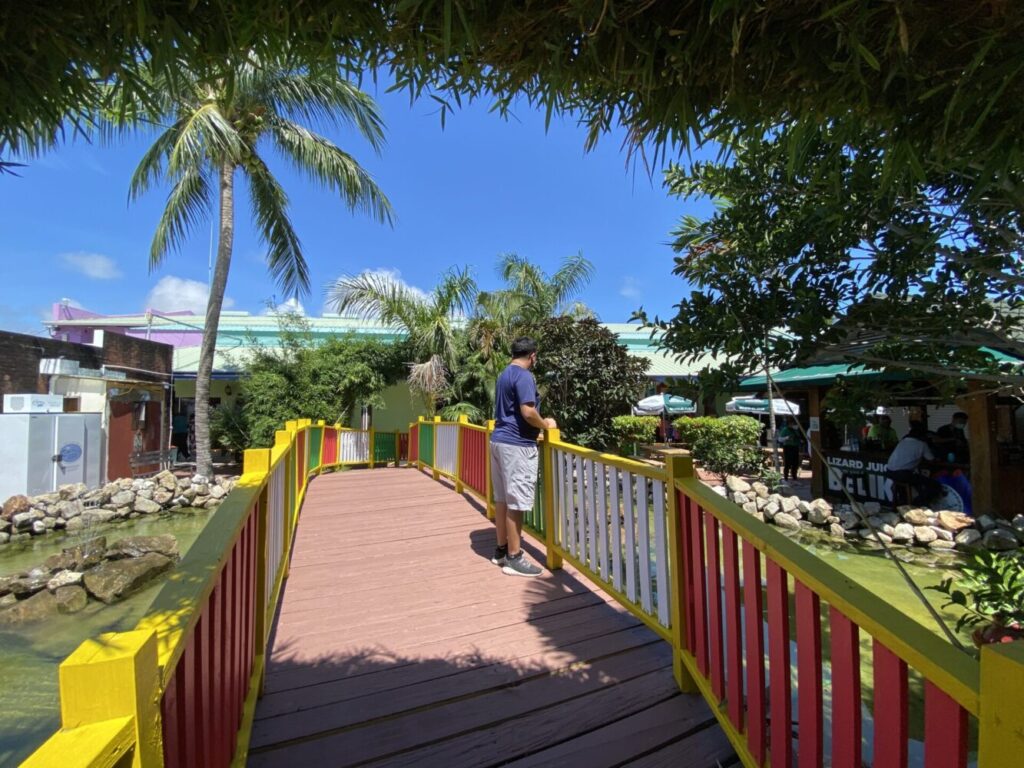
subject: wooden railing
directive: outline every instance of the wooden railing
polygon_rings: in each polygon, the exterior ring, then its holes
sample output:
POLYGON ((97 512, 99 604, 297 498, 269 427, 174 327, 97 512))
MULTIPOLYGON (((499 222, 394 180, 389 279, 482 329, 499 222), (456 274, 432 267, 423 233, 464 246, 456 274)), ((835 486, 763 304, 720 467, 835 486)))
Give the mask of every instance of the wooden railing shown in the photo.
MULTIPOLYGON (((932 768, 967 768, 972 735, 976 731, 980 768, 1011 768, 1024 762, 1024 642, 983 648, 978 663, 768 525, 760 523, 698 481, 688 458, 672 457, 664 470, 563 442, 558 430, 544 431, 536 506, 526 518, 527 529, 545 544, 548 568, 558 569, 566 559, 672 645, 676 681, 684 691, 702 693, 745 766, 902 768, 912 763, 932 768), (860 656, 869 641, 873 696, 866 697, 860 656), (873 713, 873 737, 863 738, 863 710, 873 713), (923 743, 923 755, 911 755, 910 744, 923 743), (923 709, 923 726, 913 719, 923 709)), ((152 609, 133 632, 113 633, 84 643, 60 667, 62 727, 25 765, 66 767, 113 765, 130 758, 133 765, 221 766, 243 761, 262 679, 269 630, 287 570, 291 544, 310 476, 329 468, 402 459, 401 436, 298 422, 277 433, 274 449, 246 451, 245 472, 157 596, 152 609)), ((408 460, 481 499, 493 517, 489 454, 492 427, 433 419, 409 427, 408 460)))
MULTIPOLYGON (((546 430, 542 441, 537 501, 524 526, 545 544, 549 569, 569 561, 672 645, 676 678, 683 691, 702 693, 746 766, 903 768, 909 765, 943 768, 989 768, 1024 766, 1024 642, 982 648, 980 660, 958 649, 772 527, 759 522, 697 480, 688 457, 672 457, 663 469, 564 443, 558 430, 546 430), (864 738, 863 711, 871 712, 871 738, 864 738), (862 668, 869 670, 870 680, 861 680, 862 668)), ((436 437, 455 425, 459 428, 456 490, 468 490, 484 500, 492 518, 489 466, 490 423, 487 427, 434 421, 417 423, 421 436, 418 466, 431 470, 435 478, 451 476, 436 437), (484 491, 479 485, 481 464, 485 473, 484 491)))
POLYGON ((289 422, 276 436, 273 449, 246 450, 243 474, 158 593, 149 611, 132 632, 109 633, 85 642, 60 665, 61 728, 23 764, 67 768, 107 765, 172 766, 216 768, 244 761, 255 707, 262 686, 265 654, 273 618, 287 571, 293 537, 310 477, 327 469, 398 462, 403 444, 396 433, 355 430, 306 421, 289 422))

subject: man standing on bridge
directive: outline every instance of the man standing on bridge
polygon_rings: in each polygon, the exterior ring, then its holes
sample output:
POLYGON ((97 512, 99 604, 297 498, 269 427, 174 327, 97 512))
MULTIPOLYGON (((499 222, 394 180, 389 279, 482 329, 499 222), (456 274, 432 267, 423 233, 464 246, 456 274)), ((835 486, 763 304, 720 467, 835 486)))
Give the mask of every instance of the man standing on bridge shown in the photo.
POLYGON ((537 361, 537 343, 531 339, 524 337, 514 341, 511 348, 512 361, 497 379, 495 398, 495 428, 491 436, 491 474, 494 497, 497 545, 492 562, 501 566, 505 574, 531 577, 541 573, 541 569, 526 559, 521 547, 521 538, 524 513, 533 508, 538 470, 538 454, 537 439, 541 429, 557 427, 556 420, 540 417, 540 399, 535 380, 530 371, 537 361))

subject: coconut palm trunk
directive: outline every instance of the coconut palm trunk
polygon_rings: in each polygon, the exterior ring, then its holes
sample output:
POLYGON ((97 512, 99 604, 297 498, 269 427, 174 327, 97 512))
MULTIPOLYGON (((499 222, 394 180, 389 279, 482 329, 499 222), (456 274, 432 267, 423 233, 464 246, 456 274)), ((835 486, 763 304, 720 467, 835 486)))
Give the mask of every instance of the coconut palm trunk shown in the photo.
POLYGON ((225 162, 220 169, 219 191, 220 195, 220 214, 217 255, 208 300, 196 381, 195 420, 196 444, 196 473, 209 479, 213 479, 212 448, 210 438, 210 389, 219 322, 230 267, 233 245, 234 215, 234 179, 235 165, 225 162))

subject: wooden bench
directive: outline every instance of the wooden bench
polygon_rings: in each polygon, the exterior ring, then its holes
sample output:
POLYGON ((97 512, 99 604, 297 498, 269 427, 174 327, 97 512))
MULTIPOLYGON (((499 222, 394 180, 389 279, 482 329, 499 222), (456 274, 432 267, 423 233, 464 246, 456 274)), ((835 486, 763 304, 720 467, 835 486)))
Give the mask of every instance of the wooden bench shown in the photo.
POLYGON ((131 473, 133 477, 140 477, 155 474, 160 471, 170 468, 177 460, 178 447, 171 447, 170 449, 132 453, 129 458, 131 473), (157 469, 147 469, 155 466, 157 469))

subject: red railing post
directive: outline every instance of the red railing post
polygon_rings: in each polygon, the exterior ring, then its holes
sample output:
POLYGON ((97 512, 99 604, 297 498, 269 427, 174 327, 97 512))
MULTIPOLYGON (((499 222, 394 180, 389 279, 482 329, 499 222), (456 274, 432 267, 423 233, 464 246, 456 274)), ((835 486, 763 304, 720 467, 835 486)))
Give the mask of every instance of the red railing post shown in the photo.
POLYGON ((676 480, 694 476, 692 458, 682 456, 669 456, 666 460, 666 469, 668 473, 669 505, 667 522, 669 575, 671 596, 670 615, 672 637, 673 671, 676 682, 682 692, 695 693, 699 690, 683 659, 683 655, 688 646, 687 639, 689 632, 690 608, 692 604, 691 581, 687 577, 687 556, 684 533, 686 525, 680 495, 684 492, 676 486, 676 480))

